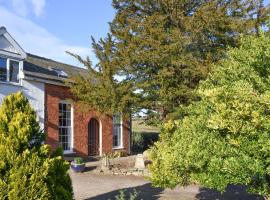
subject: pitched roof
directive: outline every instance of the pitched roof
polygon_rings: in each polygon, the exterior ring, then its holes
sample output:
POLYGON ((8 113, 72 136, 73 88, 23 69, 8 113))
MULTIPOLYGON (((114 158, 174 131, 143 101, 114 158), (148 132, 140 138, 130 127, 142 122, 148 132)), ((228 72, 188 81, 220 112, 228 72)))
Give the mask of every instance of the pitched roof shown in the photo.
POLYGON ((28 53, 27 52, 27 56, 24 62, 24 66, 23 70, 26 77, 26 78, 29 77, 55 81, 62 82, 67 78, 72 76, 75 75, 81 74, 82 75, 86 73, 87 71, 86 69, 74 66, 59 62, 53 60, 28 53))
POLYGON ((24 74, 24 78, 31 80, 35 80, 43 82, 48 82, 54 84, 63 84, 64 80, 74 75, 81 74, 81 75, 86 74, 87 70, 82 68, 55 61, 54 60, 42 57, 25 52, 15 40, 7 31, 5 27, 0 27, 0 54, 8 57, 20 60, 24 62, 23 69, 24 74))

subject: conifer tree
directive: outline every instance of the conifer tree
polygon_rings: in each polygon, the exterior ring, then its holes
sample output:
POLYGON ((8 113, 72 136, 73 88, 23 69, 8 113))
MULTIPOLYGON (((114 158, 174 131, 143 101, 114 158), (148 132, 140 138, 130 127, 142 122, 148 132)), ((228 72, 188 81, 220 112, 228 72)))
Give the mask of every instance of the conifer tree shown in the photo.
POLYGON ((167 118, 169 113, 173 113, 175 108, 182 104, 189 104, 195 97, 193 91, 196 87, 199 81, 207 76, 211 64, 216 62, 225 57, 225 52, 228 46, 234 47, 238 45, 239 34, 252 34, 267 21, 268 13, 268 8, 264 7, 259 0, 248 0, 244 1, 240 0, 215 0, 211 1, 199 0, 148 0, 113 0, 113 5, 117 12, 115 17, 111 25, 111 31, 116 41, 117 56, 120 64, 128 74, 132 74, 132 80, 140 91, 144 94, 142 107, 147 108, 151 113, 157 115, 161 119, 167 118))
POLYGON ((81 103, 89 106, 96 109, 102 113, 108 114, 121 113, 126 114, 130 113, 132 108, 131 105, 134 105, 139 100, 134 92, 133 84, 125 79, 120 80, 118 79, 124 73, 118 64, 118 61, 115 55, 115 49, 114 42, 112 37, 109 33, 105 39, 100 39, 97 43, 93 37, 92 40, 92 46, 94 50, 95 54, 99 61, 99 63, 94 67, 88 56, 85 60, 81 57, 71 52, 66 52, 74 57, 84 65, 87 69, 87 74, 80 74, 71 78, 72 80, 71 82, 70 79, 67 83, 71 90, 71 91, 78 99, 81 103))
POLYGON ((0 199, 22 200, 29 199, 72 199, 72 188, 70 179, 67 173, 69 166, 60 156, 51 157, 49 146, 41 144, 44 138, 44 134, 41 130, 37 121, 35 112, 30 106, 28 101, 21 92, 9 95, 4 99, 0 108, 0 183, 0 199))
MULTIPOLYGON (((114 98, 115 92, 109 87, 114 87, 117 80, 113 83, 108 82, 110 86, 105 90, 112 98, 104 97, 104 90, 99 90, 91 94, 92 87, 88 87, 90 93, 86 93, 87 89, 83 90, 77 85, 73 91, 79 99, 96 106, 102 104, 108 107, 101 99, 108 99, 110 104, 132 105, 138 109, 146 109, 148 116, 158 120, 165 120, 171 117, 178 105, 186 105, 193 101, 196 97, 193 92, 200 80, 204 79, 208 74, 210 65, 226 57, 225 51, 229 46, 234 47, 238 46, 239 35, 256 34, 258 29, 268 23, 269 13, 269 8, 264 6, 261 0, 215 0, 211 1, 205 0, 113 0, 112 4, 117 13, 110 25, 110 38, 97 45, 94 41, 93 45, 99 61, 99 66, 105 66, 103 53, 104 49, 97 46, 111 47, 110 57, 106 57, 106 64, 114 74, 121 75, 121 85, 127 85, 116 92, 130 95, 119 95, 123 98, 114 98), (131 95, 130 91, 136 91, 136 95, 131 95), (95 104, 91 101, 96 97, 95 104), (86 98, 86 94, 93 95, 86 98)), ((87 85, 86 79, 80 79, 79 85, 87 85)), ((89 61, 79 58, 85 65, 89 67, 89 61)))

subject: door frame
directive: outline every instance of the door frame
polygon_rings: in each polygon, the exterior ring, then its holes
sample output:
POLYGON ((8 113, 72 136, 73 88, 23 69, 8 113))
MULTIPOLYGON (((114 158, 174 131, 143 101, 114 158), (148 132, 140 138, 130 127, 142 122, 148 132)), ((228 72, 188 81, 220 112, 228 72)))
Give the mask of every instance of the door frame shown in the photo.
POLYGON ((97 120, 99 121, 99 156, 102 156, 102 124, 101 120, 97 120))
POLYGON ((88 122, 87 129, 87 143, 88 155, 89 157, 89 124, 92 119, 96 120, 98 122, 99 126, 99 144, 98 151, 99 149, 99 154, 96 155, 102 156, 102 125, 101 120, 95 117, 91 117, 88 122))

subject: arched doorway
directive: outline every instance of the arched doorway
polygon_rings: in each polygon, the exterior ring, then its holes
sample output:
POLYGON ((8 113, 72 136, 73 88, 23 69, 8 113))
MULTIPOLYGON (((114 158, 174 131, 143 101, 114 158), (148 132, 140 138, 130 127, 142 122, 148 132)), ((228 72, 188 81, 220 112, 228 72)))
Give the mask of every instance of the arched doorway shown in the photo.
POLYGON ((89 121, 88 126, 88 155, 91 156, 95 156, 99 155, 99 121, 93 118, 89 121))

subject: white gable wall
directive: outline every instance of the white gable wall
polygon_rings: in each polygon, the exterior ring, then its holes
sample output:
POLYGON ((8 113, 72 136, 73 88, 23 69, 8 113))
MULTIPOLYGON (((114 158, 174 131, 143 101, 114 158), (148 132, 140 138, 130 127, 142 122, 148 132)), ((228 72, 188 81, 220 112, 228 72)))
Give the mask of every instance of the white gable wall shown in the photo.
POLYGON ((8 57, 15 58, 21 60, 25 59, 27 55, 26 54, 26 53, 20 46, 12 37, 7 31, 5 27, 0 27, 0 54, 5 55, 8 57))
POLYGON ((22 86, 6 83, 0 83, 0 103, 2 103, 3 98, 8 95, 12 93, 15 93, 21 90, 28 99, 33 109, 36 111, 39 123, 40 123, 41 129, 44 129, 44 117, 45 93, 45 84, 43 83, 33 81, 23 80, 22 85, 22 86))
MULTIPOLYGON (((21 83, 15 83, 7 81, 8 82, 0 82, 0 105, 3 100, 7 95, 21 91, 22 91, 29 101, 32 107, 36 112, 38 120, 42 129, 44 129, 44 123, 45 89, 45 84, 36 81, 32 81, 21 79, 21 83)), ((0 57, 11 58, 21 62, 23 60, 27 57, 25 52, 6 30, 6 27, 0 27, 0 57)), ((23 74, 21 74, 20 78, 23 78, 23 74)), ((19 63, 22 64, 22 62, 19 63)))
POLYGON ((3 50, 18 54, 19 54, 19 53, 9 41, 2 35, 0 37, 0 49, 4 49, 3 50))

